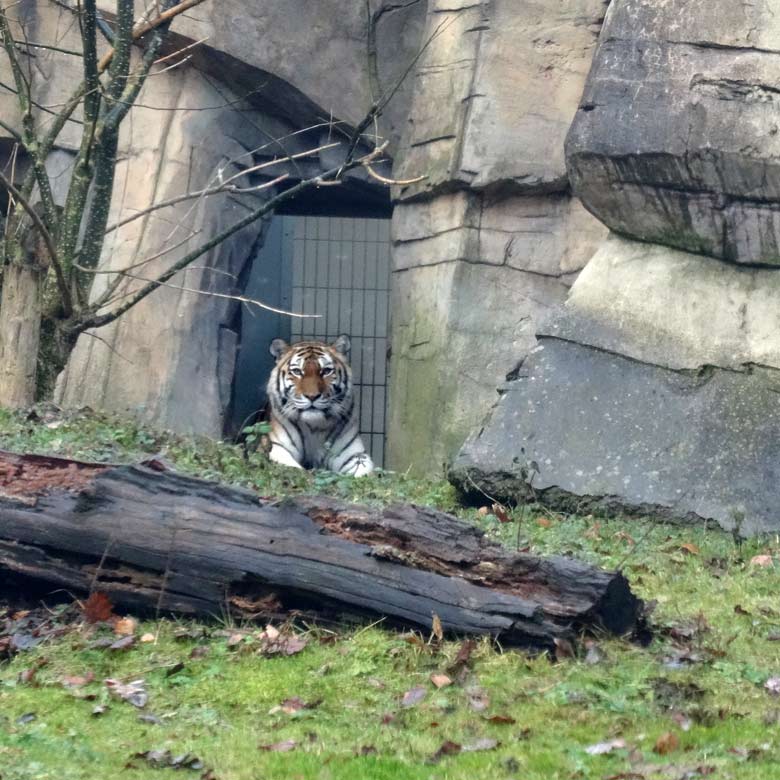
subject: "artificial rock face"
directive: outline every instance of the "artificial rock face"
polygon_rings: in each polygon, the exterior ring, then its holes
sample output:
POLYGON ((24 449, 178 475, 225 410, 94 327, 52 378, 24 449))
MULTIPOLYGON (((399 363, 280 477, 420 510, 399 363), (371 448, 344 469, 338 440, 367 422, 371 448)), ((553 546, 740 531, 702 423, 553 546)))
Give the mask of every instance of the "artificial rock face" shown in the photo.
POLYGON ((780 74, 780 19, 768 3, 745 4, 674 0, 612 0, 583 97, 565 146, 571 183, 587 209, 623 237, 614 235, 603 244, 573 285, 564 307, 538 328, 538 344, 503 387, 500 401, 459 453, 450 475, 465 490, 477 485, 491 495, 515 498, 536 497, 573 512, 598 508, 695 522, 712 521, 741 534, 780 530, 780 306, 780 148, 776 85, 780 74))
POLYGON ((518 499, 533 495, 569 512, 596 509, 636 512, 685 521, 714 520, 723 527, 747 534, 780 529, 777 486, 780 482, 780 370, 780 270, 741 267, 662 247, 613 237, 604 244, 575 282, 563 311, 542 326, 537 347, 507 382, 487 422, 475 431, 457 457, 450 476, 467 491, 475 484, 491 495, 518 499))
POLYGON ((736 3, 729 0, 614 0, 609 7, 600 42, 578 111, 566 142, 567 162, 573 188, 588 209, 615 232, 739 263, 780 265, 780 39, 780 15, 772 2, 736 3))
POLYGON ((393 278, 388 457, 391 467, 439 474, 479 419, 488 411, 507 372, 534 346, 537 322, 564 300, 569 287, 607 232, 570 194, 563 156, 563 142, 583 86, 606 5, 605 0, 567 0, 553 3, 524 0, 481 2, 430 0, 424 40, 430 41, 415 73, 411 107, 393 172, 401 180, 425 174, 423 181, 398 188, 393 218, 393 278))

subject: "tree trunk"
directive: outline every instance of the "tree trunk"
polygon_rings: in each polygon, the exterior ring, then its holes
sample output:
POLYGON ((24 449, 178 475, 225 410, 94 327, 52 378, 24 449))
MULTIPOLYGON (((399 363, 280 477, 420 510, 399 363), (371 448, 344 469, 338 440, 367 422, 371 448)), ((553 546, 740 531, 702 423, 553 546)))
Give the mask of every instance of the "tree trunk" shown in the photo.
POLYGON ((3 271, 2 290, 0 294, 0 406, 18 409, 28 407, 34 403, 36 391, 37 365, 40 338, 42 307, 42 295, 46 274, 45 269, 34 263, 12 261, 7 263, 3 271))
POLYGON ((622 574, 602 570, 572 559, 513 553, 487 539, 476 527, 438 511, 404 504, 384 509, 350 505, 320 496, 269 502, 250 492, 146 467, 109 467, 51 458, 0 453, 0 573, 20 575, 73 591, 105 590, 115 603, 145 610, 211 615, 232 611, 245 618, 295 610, 333 617, 347 612, 429 631, 435 613, 450 634, 492 634, 505 643, 549 649, 587 627, 622 634, 635 628, 642 609, 622 574))

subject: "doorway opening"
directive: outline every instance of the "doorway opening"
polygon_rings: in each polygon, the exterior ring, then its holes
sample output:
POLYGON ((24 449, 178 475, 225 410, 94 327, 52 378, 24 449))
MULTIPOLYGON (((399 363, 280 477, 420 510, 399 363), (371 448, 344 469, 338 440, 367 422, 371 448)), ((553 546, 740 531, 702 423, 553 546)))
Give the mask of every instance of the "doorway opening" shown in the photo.
POLYGON ((385 448, 389 330, 389 305, 391 265, 390 220, 384 216, 325 216, 311 213, 305 214, 278 214, 273 217, 263 245, 249 270, 244 290, 247 296, 293 312, 319 315, 315 318, 293 318, 242 306, 239 325, 240 345, 234 382, 232 412, 228 425, 232 433, 239 433, 243 423, 266 404, 265 385, 274 363, 269 350, 271 339, 280 337, 291 343, 307 340, 333 341, 344 332, 351 340, 350 360, 359 407, 361 437, 378 467, 384 466, 385 448))

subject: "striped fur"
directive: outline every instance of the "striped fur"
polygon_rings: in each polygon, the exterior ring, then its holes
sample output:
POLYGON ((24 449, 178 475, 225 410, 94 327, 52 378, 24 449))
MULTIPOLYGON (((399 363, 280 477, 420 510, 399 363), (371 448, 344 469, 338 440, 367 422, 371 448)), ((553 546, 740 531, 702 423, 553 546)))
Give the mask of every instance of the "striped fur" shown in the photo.
POLYGON ((351 370, 346 360, 350 345, 348 336, 341 336, 331 345, 313 341, 303 342, 290 346, 280 339, 274 339, 269 350, 277 360, 266 387, 271 408, 270 459, 284 465, 301 468, 324 469, 356 476, 368 475, 375 469, 358 433, 358 411, 356 406, 351 370))

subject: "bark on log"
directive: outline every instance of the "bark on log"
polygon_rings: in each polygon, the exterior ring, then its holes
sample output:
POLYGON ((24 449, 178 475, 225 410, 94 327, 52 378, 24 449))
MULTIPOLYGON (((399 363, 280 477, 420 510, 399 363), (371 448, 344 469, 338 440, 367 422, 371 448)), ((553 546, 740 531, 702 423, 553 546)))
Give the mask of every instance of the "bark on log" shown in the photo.
POLYGON ((458 634, 492 634, 505 644, 551 648, 557 638, 573 638, 581 629, 596 628, 623 635, 636 627, 642 607, 623 576, 566 557, 540 557, 510 551, 486 539, 480 530, 445 513, 408 504, 381 508, 350 505, 326 497, 300 497, 272 503, 251 492, 144 466, 109 467, 53 458, 0 452, 0 572, 29 577, 74 591, 104 590, 118 604, 128 608, 216 616, 229 609, 246 615, 282 610, 314 610, 320 613, 385 617, 391 622, 430 631, 433 613, 439 616, 446 632, 458 634))

